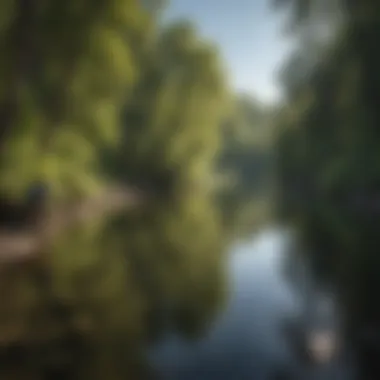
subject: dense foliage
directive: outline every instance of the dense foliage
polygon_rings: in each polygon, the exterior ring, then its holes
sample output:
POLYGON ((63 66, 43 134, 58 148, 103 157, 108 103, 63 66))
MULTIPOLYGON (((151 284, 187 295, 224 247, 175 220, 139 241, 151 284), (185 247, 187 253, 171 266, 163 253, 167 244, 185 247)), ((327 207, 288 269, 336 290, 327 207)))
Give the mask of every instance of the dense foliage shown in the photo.
MULTIPOLYGON (((176 329, 186 337, 194 338, 203 332, 223 305, 226 293, 224 281, 224 249, 231 236, 223 220, 226 209, 220 206, 220 177, 226 167, 235 169, 244 161, 240 182, 246 184, 245 198, 262 178, 260 166, 267 167, 268 156, 263 147, 254 152, 246 147, 243 155, 231 157, 231 138, 224 133, 226 120, 230 120, 234 98, 225 82, 225 73, 216 49, 202 40, 191 25, 183 22, 161 29, 159 17, 163 2, 128 0, 65 1, 3 0, 0 5, 0 47, 2 54, 0 69, 0 113, 1 135, 0 189, 1 237, 3 232, 16 228, 34 229, 33 218, 26 218, 25 208, 36 194, 35 183, 44 188, 28 214, 60 204, 88 198, 111 184, 137 189, 147 197, 141 208, 104 218, 95 214, 103 205, 97 204, 85 224, 70 226, 61 232, 51 245, 41 245, 36 260, 0 266, 0 371, 7 374, 7 379, 136 379, 150 374, 143 357, 144 346, 169 328, 176 329), (250 165, 259 167, 259 174, 249 181, 250 165)), ((261 122, 263 112, 256 112, 260 120, 244 111, 247 131, 261 122)), ((240 196, 235 194, 231 209, 240 201, 240 196)), ((231 197, 231 192, 224 190, 223 196, 231 197)))
MULTIPOLYGON (((314 268, 320 277, 337 285, 346 311, 351 338, 356 338, 364 329, 380 329, 380 308, 372 296, 379 288, 380 257, 378 253, 379 239, 378 227, 380 218, 379 207, 380 150, 379 128, 380 116, 378 104, 380 87, 379 64, 380 55, 376 46, 380 35, 379 6, 377 1, 343 1, 341 6, 345 13, 334 39, 325 45, 318 57, 309 68, 306 76, 297 78, 294 66, 287 71, 293 75, 286 83, 288 101, 281 114, 280 123, 281 136, 278 142, 278 166, 281 189, 280 205, 282 216, 293 221, 300 228, 314 268)), ((313 1, 293 1, 293 6, 300 11, 296 20, 311 21, 313 1)), ((301 43, 297 55, 302 57, 303 47, 301 43)), ((368 351, 365 356, 374 363, 368 351)), ((371 368, 367 361, 364 367, 371 368)), ((363 345, 369 350, 368 342, 363 345)), ((358 340, 355 347, 361 347, 358 340)))

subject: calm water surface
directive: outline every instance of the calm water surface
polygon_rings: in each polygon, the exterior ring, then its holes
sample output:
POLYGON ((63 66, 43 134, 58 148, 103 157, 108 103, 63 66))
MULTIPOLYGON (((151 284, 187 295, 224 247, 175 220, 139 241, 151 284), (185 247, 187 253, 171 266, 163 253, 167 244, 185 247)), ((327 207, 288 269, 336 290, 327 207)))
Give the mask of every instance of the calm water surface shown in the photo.
POLYGON ((151 361, 162 379, 175 380, 276 380, 280 371, 291 369, 293 374, 290 378, 325 379, 350 379, 347 363, 336 363, 328 368, 303 374, 299 364, 281 332, 282 322, 286 319, 295 318, 301 307, 300 302, 283 276, 283 264, 290 236, 282 231, 273 229, 266 231, 249 241, 239 244, 233 248, 229 264, 231 293, 228 305, 208 334, 199 341, 190 343, 173 336, 156 346, 151 353, 151 361))

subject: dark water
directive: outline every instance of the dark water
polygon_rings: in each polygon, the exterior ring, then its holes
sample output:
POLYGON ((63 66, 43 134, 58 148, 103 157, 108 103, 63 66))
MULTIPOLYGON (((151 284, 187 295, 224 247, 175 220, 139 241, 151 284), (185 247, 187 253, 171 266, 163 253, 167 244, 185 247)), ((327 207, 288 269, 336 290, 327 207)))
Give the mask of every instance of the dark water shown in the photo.
POLYGON ((283 275, 283 265, 290 237, 281 230, 268 230, 249 241, 239 244, 233 248, 229 263, 231 294, 228 306, 215 323, 215 325, 203 339, 194 343, 185 342, 174 336, 166 339, 152 350, 151 361, 162 379, 175 380, 267 380, 286 379, 279 374, 287 373, 290 379, 352 379, 351 368, 347 359, 336 360, 328 366, 311 370, 305 370, 282 333, 283 320, 296 320, 303 305, 302 297, 296 294, 283 275))

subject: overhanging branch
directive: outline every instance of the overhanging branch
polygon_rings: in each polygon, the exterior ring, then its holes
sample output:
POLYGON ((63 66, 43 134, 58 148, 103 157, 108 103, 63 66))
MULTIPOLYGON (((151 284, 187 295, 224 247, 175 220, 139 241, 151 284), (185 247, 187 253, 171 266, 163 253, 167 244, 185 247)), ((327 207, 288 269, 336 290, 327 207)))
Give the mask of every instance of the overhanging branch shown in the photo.
POLYGON ((145 199, 144 195, 136 189, 121 187, 116 187, 108 189, 98 196, 90 198, 67 205, 58 206, 50 211, 38 226, 33 226, 23 231, 11 231, 4 230, 0 231, 0 264, 9 264, 23 262, 32 260, 38 257, 39 252, 51 244, 55 238, 69 228, 78 225, 78 226, 91 220, 104 217, 108 214, 114 214, 132 209, 142 204, 145 199))

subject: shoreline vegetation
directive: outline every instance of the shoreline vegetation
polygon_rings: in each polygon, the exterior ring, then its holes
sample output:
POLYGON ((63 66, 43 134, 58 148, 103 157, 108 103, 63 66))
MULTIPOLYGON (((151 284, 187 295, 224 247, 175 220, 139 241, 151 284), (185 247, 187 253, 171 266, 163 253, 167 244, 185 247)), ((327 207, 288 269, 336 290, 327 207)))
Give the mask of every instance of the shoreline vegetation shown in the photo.
POLYGON ((373 343, 354 341, 363 329, 379 330, 380 309, 371 294, 380 287, 378 244, 379 140, 380 57, 377 46, 380 29, 378 0, 324 2, 321 9, 315 0, 274 1, 290 14, 288 35, 295 40, 296 48, 280 75, 285 98, 282 104, 267 108, 248 95, 238 94, 231 88, 217 46, 203 39, 193 23, 180 21, 162 26, 165 2, 129 0, 77 0, 55 1, 7 0, 0 1, 0 102, 0 371, 7 371, 8 379, 137 379, 148 366, 142 353, 145 344, 158 338, 168 325, 189 340, 200 338, 224 306, 228 291, 225 275, 226 249, 235 238, 248 235, 267 220, 282 221, 296 226, 305 248, 305 256, 319 279, 334 284, 347 317, 347 328, 364 374, 380 378, 379 349, 373 343), (35 183, 42 184, 42 192, 33 193, 35 183), (320 24, 328 32, 320 33, 320 24))

